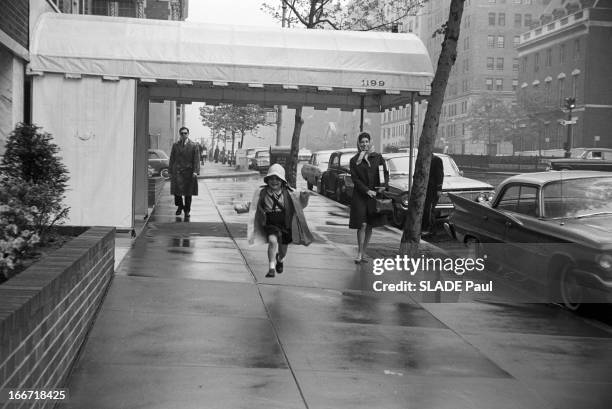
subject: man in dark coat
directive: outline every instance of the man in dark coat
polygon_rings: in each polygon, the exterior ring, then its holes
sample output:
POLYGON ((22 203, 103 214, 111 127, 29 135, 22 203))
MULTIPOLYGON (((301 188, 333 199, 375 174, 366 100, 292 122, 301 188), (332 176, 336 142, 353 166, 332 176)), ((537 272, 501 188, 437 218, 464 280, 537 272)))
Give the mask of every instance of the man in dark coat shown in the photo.
POLYGON ((219 156, 219 149, 218 144, 215 148, 213 158, 216 164, 217 162, 218 164, 219 156))
POLYGON ((426 235, 432 234, 435 222, 435 210, 443 184, 444 175, 444 171, 442 159, 434 154, 431 159, 428 183, 426 194, 422 224, 422 233, 426 235))
POLYGON ((171 193, 175 199, 175 205, 177 206, 176 215, 180 215, 184 209, 186 219, 190 216, 191 204, 193 195, 198 195, 198 186, 197 177, 200 171, 200 156, 197 144, 188 139, 189 129, 185 127, 181 127, 179 131, 180 137, 178 141, 173 144, 169 162, 169 169, 171 176, 171 193))

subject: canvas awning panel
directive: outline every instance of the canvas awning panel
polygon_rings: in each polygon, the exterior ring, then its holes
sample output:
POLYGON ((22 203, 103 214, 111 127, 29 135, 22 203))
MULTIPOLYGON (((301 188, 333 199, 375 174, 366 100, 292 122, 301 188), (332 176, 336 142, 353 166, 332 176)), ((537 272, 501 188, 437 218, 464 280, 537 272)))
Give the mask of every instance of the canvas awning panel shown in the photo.
POLYGON ((220 25, 158 20, 48 13, 41 16, 34 31, 29 68, 30 73, 50 72, 138 79, 151 88, 151 98, 186 100, 229 100, 277 104, 359 108, 362 95, 366 95, 366 108, 382 108, 405 103, 412 92, 428 96, 433 75, 431 60, 423 42, 414 34, 293 29, 220 25))

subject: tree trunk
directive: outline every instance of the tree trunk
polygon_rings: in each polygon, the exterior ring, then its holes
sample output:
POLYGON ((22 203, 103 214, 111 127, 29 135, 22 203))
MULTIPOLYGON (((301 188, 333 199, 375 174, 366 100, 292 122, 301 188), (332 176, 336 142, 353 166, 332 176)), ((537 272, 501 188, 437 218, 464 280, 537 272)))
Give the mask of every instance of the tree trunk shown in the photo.
POLYGON ((232 140, 231 157, 230 155, 231 160, 229 164, 231 166, 234 158, 235 146, 235 130, 232 130, 232 140))
POLYGON ((294 129, 292 137, 291 148, 289 158, 287 159, 286 170, 288 171, 287 180, 288 184, 293 187, 296 187, 298 158, 299 144, 300 135, 302 126, 304 122, 302 118, 302 107, 300 106, 296 108, 295 117, 294 129))
POLYGON ((243 148, 243 144, 244 140, 245 132, 244 130, 241 130, 241 138, 239 146, 239 149, 242 149, 243 148))
POLYGON ((437 133, 442 105, 446 88, 452 67, 455 62, 457 54, 457 44, 459 36, 461 19, 465 0, 451 0, 449 16, 445 32, 445 36, 432 85, 431 95, 425 117, 422 134, 419 141, 418 152, 415 167, 414 182, 410 194, 407 216, 404 221, 403 232, 400 247, 400 254, 414 257, 418 254, 424 205, 429 175, 429 170, 437 133))

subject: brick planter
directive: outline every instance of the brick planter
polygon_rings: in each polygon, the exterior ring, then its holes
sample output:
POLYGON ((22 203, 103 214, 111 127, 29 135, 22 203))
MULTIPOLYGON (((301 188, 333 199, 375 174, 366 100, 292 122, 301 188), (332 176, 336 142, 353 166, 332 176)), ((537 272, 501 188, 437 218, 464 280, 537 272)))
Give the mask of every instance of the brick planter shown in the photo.
MULTIPOLYGON (((95 314, 112 279, 114 267, 115 228, 92 227, 54 252, 11 279, 0 285, 0 390, 10 388, 47 389, 61 388, 91 325, 95 314)), ((47 405, 38 407, 52 407, 54 402, 49 400, 47 405)), ((0 400, 0 408, 6 407, 0 400)))

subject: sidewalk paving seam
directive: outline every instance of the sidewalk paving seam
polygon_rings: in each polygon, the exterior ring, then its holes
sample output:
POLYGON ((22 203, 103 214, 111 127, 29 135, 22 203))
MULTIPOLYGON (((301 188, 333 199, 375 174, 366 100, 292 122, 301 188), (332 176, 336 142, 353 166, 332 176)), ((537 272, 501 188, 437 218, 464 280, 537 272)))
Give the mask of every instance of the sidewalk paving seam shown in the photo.
POLYGON ((210 190, 206 184, 204 184, 207 192, 212 201, 215 208, 228 234, 242 258, 248 270, 253 277, 258 296, 266 313, 267 318, 274 333, 274 335, 290 372, 306 409, 310 409, 306 400, 305 395, 298 380, 294 369, 291 364, 286 350, 280 338, 278 330, 261 293, 259 281, 251 268, 242 250, 231 233, 210 190))

